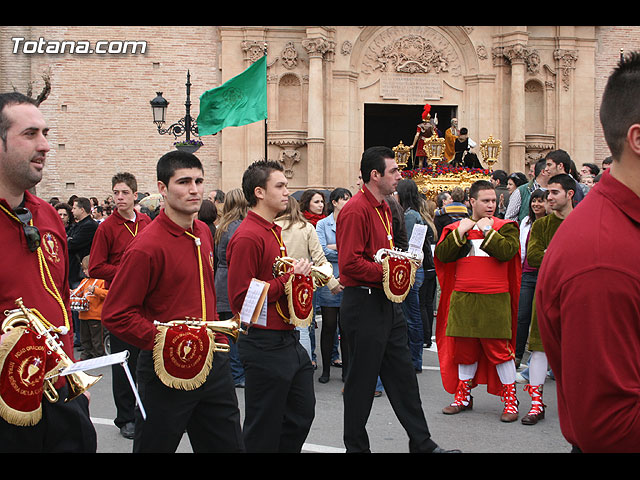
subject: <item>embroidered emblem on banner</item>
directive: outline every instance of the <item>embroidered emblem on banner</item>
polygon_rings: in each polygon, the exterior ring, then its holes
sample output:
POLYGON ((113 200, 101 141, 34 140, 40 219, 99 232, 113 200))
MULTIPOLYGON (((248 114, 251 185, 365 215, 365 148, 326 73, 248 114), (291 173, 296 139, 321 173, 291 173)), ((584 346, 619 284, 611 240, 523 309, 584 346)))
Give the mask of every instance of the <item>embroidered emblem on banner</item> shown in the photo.
POLYGON ((9 423, 19 426, 31 426, 37 424, 42 416, 42 401, 45 378, 56 370, 58 357, 49 350, 44 337, 35 333, 27 327, 17 327, 8 332, 0 347, 0 412, 0 416, 9 423))
POLYGON ((416 264, 405 258, 391 255, 387 255, 382 261, 383 275, 383 285, 384 291, 388 299, 395 303, 401 303, 406 297, 415 280, 415 276, 417 268, 416 264))
POLYGON ((309 326, 313 317, 313 294, 314 286, 312 277, 296 274, 292 274, 287 281, 285 285, 285 290, 287 297, 289 312, 289 323, 299 327, 305 327, 309 326))
POLYGON ((153 351, 154 368, 157 375, 164 384, 171 388, 186 390, 192 390, 197 388, 205 382, 212 366, 214 347, 214 334, 205 326, 172 325, 174 326, 159 326, 156 336, 153 351))

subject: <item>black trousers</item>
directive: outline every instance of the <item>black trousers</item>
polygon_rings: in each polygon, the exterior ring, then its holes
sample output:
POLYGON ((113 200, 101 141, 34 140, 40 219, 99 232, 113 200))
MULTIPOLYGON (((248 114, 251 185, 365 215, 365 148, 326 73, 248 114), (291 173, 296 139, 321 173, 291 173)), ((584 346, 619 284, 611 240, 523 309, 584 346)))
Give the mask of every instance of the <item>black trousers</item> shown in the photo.
POLYGON ((252 453, 276 452, 287 453, 300 452, 310 430, 315 414, 315 397, 313 383, 313 368, 308 354, 299 341, 299 334, 298 330, 286 331, 267 330, 253 327, 249 332, 238 344, 240 357, 245 371, 245 419, 243 427, 244 440, 247 452, 252 453))
POLYGON ((349 366, 346 377, 343 397, 344 407, 344 441, 347 452, 370 452, 370 446, 366 425, 372 406, 377 379, 379 375, 396 416, 409 436, 409 452, 431 452, 437 445, 432 440, 422 408, 416 375, 408 346, 407 327, 400 305, 389 301, 381 289, 369 289, 358 287, 348 287, 344 290, 340 312, 342 331, 347 340, 349 352, 349 366))
POLYGON ((42 419, 36 425, 28 427, 21 427, 10 424, 0 418, 0 452, 7 453, 95 453, 97 448, 97 435, 94 427, 90 419, 87 397, 83 394, 67 403, 64 402, 69 388, 65 386, 58 391, 60 399, 55 403, 51 403, 43 397, 42 404, 42 419))
MULTIPOLYGON (((131 389, 129 381, 125 371, 120 364, 112 365, 112 392, 116 409, 116 417, 114 421, 115 425, 120 428, 127 424, 135 421, 135 414, 136 402, 135 397, 131 389)), ((127 350, 129 351, 128 363, 130 372, 135 384, 138 356, 140 351, 139 348, 127 343, 110 333, 110 346, 111 354, 118 353, 127 350)))
POLYGON ((151 351, 141 350, 138 359, 138 388, 142 403, 147 415, 146 421, 142 418, 141 411, 136 408, 136 420, 133 453, 171 453, 175 452, 186 430, 194 453, 238 453, 244 451, 240 423, 240 414, 229 362, 228 354, 224 352, 215 352, 211 370, 205 383, 196 389, 190 391, 171 388, 164 385, 157 376, 154 371, 151 351))

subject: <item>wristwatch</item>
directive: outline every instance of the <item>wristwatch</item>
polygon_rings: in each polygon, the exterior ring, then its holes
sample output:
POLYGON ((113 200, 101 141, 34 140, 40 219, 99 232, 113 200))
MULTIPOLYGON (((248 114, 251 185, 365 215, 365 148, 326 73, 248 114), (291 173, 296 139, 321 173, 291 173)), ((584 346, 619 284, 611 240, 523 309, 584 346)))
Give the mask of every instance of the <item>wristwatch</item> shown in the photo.
POLYGON ((483 235, 485 235, 486 236, 492 228, 490 225, 486 225, 482 230, 483 235))

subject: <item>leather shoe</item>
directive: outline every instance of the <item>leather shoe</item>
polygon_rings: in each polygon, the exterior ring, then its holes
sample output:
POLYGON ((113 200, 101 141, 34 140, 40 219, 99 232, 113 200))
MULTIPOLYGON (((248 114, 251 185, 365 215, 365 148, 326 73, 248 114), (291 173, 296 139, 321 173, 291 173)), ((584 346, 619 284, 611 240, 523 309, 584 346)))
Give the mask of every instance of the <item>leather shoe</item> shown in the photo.
POLYGON ((430 453, 462 453, 461 450, 456 449, 448 450, 442 448, 438 446, 430 453))
POLYGON ((124 425, 120 428, 120 432, 123 437, 129 439, 133 439, 135 430, 133 422, 129 422, 124 425))
POLYGON ((319 382, 324 384, 329 382, 329 375, 323 375, 318 378, 318 380, 319 382))
POLYGON ((468 404, 466 406, 462 404, 456 405, 450 405, 446 407, 443 408, 442 413, 449 415, 454 415, 466 410, 471 410, 473 407, 473 397, 471 397, 468 404))

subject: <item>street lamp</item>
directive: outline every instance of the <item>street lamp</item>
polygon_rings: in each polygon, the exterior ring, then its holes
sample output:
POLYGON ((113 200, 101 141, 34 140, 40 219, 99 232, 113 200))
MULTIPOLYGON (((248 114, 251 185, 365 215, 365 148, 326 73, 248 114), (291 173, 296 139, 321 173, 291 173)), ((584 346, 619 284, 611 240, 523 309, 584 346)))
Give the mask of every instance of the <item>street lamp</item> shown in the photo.
POLYGON ((164 124, 166 121, 166 113, 169 103, 162 95, 162 92, 156 92, 157 96, 150 102, 152 108, 153 122, 157 125, 158 133, 162 135, 169 133, 173 135, 176 140, 184 134, 185 140, 175 141, 176 148, 181 149, 185 147, 194 153, 203 143, 199 140, 191 140, 191 134, 198 136, 198 128, 195 119, 191 117, 190 110, 191 105, 190 98, 190 88, 191 86, 189 70, 187 76, 186 89, 185 116, 168 127, 164 128, 164 124))

